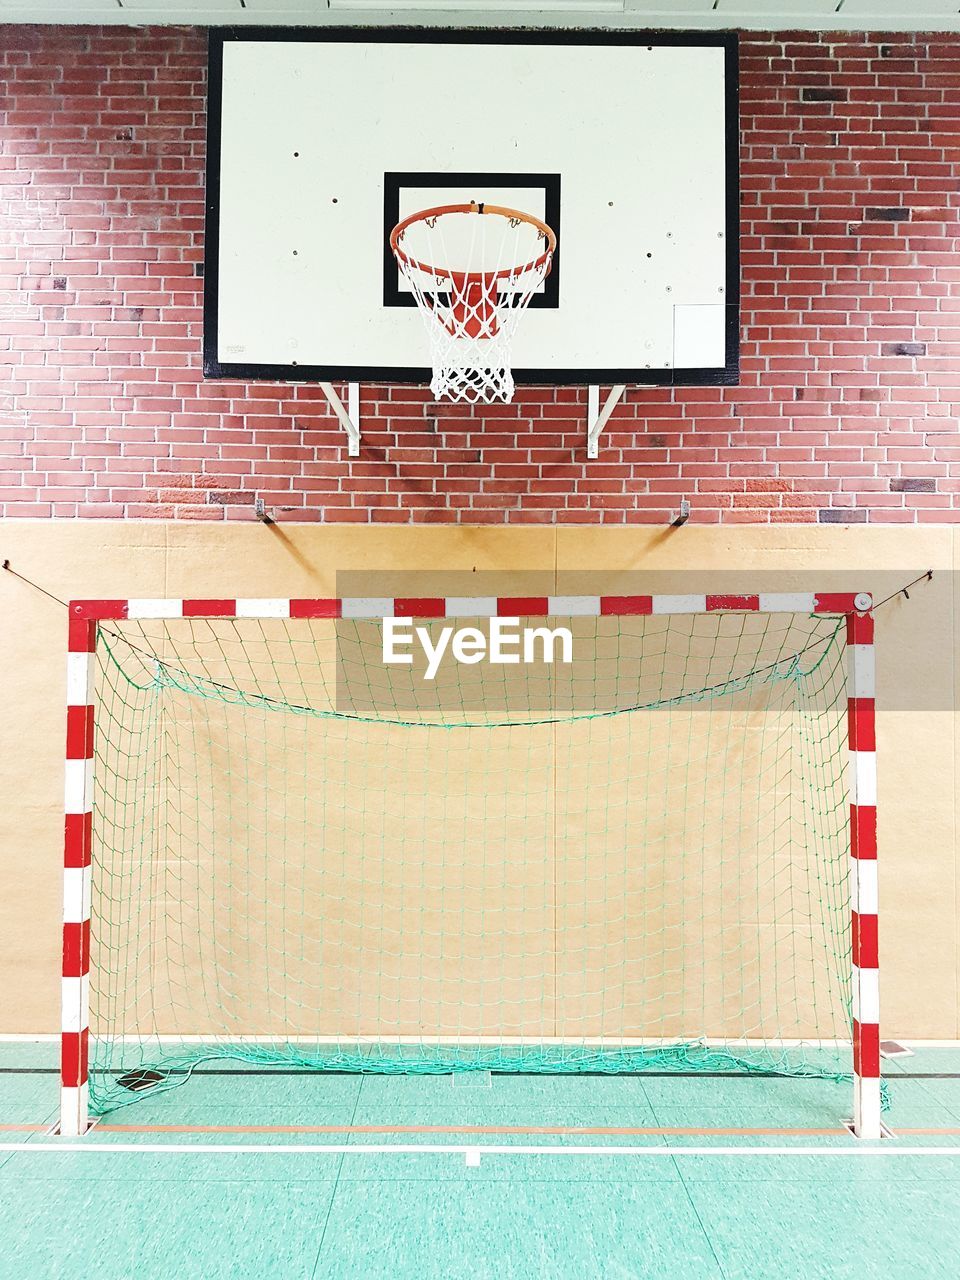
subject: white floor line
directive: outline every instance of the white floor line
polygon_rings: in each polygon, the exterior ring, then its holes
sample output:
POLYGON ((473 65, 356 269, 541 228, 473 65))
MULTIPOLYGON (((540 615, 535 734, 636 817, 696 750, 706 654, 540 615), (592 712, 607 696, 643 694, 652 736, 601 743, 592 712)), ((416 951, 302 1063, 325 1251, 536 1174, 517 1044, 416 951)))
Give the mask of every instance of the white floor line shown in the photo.
POLYGON ((912 1147, 890 1142, 874 1145, 861 1144, 839 1147, 653 1146, 546 1146, 524 1145, 333 1144, 263 1145, 241 1144, 152 1144, 85 1142, 36 1142, 0 1143, 0 1152, 19 1152, 36 1155, 63 1152, 94 1154, 229 1155, 456 1155, 469 1157, 498 1155, 579 1156, 701 1157, 724 1156, 831 1156, 835 1157, 906 1156, 960 1156, 960 1145, 937 1147, 912 1147))

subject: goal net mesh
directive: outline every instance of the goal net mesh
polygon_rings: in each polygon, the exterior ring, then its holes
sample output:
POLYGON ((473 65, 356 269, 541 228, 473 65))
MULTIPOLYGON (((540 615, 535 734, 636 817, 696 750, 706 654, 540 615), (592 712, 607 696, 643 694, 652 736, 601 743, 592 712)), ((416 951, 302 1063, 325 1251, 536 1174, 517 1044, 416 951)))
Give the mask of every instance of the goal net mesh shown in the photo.
MULTIPOLYGON (((415 643, 410 665, 385 665, 379 620, 182 619, 102 624, 97 652, 91 995, 91 1095, 99 1112, 182 1082, 207 1059, 372 1072, 721 1070, 836 1075, 849 1072, 849 911, 845 766, 846 708, 842 623, 835 618, 749 613, 550 619, 572 631, 572 661, 547 663, 542 636, 529 664, 458 663, 447 654, 431 680, 415 643)), ((433 644, 449 621, 417 622, 433 644)))

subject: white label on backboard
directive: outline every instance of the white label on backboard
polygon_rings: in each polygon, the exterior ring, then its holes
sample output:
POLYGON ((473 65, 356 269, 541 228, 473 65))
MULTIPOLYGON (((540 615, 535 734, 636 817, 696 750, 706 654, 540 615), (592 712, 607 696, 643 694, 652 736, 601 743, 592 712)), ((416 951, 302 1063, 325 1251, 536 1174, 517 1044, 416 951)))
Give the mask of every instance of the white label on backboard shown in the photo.
POLYGON ((708 368, 717 364, 718 354, 724 351, 726 308, 722 303, 708 304, 679 304, 674 307, 674 360, 678 368, 708 368))

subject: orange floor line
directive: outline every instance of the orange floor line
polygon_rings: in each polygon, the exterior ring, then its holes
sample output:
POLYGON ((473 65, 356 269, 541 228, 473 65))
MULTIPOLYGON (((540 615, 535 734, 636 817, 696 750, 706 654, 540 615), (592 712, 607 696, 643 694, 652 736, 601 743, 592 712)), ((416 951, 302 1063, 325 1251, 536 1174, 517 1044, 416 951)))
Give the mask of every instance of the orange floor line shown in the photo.
MULTIPOLYGON (((99 1123, 96 1131, 120 1133, 197 1134, 444 1134, 600 1136, 664 1136, 723 1137, 756 1136, 792 1137, 836 1136, 847 1133, 846 1128, 777 1128, 759 1127, 737 1128, 664 1127, 562 1126, 348 1125, 204 1125, 166 1124, 119 1124, 99 1123)), ((960 1127, 897 1127, 895 1136, 960 1136, 960 1127)), ((0 1132, 47 1132, 50 1123, 0 1123, 0 1132)))
POLYGON ((929 1127, 918 1128, 902 1127, 898 1126, 895 1131, 895 1135, 914 1135, 919 1136, 926 1135, 941 1136, 960 1135, 960 1127, 928 1128, 929 1127))

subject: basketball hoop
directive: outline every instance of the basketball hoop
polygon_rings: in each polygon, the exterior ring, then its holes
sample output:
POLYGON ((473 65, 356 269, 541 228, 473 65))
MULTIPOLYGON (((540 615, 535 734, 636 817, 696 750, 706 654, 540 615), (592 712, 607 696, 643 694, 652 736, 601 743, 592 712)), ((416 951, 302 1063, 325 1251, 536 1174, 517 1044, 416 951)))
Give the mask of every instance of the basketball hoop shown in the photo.
POLYGON ((556 248, 556 234, 538 218, 510 208, 474 202, 430 208, 416 213, 396 224, 389 241, 403 276, 410 286, 430 337, 433 368, 431 390, 435 398, 471 403, 511 401, 515 387, 510 365, 511 347, 521 316, 550 271, 556 248))

